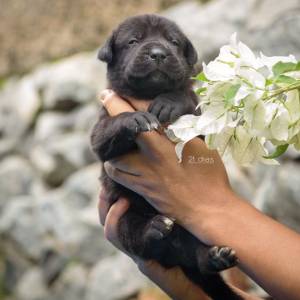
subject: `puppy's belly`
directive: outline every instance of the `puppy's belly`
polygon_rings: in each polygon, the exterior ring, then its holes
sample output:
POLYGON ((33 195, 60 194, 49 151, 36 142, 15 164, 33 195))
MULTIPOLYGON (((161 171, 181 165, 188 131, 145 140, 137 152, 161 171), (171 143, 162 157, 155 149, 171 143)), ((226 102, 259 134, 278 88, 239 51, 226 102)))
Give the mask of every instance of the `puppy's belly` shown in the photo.
POLYGON ((108 176, 103 167, 102 166, 102 171, 100 180, 106 192, 109 203, 111 205, 118 200, 119 197, 123 197, 129 200, 130 204, 130 210, 133 210, 138 213, 141 213, 142 216, 146 216, 150 217, 150 215, 155 215, 159 213, 154 209, 146 200, 136 193, 115 182, 108 176))

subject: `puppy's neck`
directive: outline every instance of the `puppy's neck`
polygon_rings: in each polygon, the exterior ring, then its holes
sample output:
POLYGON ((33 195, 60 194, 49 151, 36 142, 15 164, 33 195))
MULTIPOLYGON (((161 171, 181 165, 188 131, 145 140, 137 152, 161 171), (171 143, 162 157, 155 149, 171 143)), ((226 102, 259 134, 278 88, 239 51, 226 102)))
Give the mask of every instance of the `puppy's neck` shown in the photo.
MULTIPOLYGON (((148 100, 150 101, 154 99, 158 96, 162 94, 170 93, 179 91, 183 91, 187 90, 187 88, 181 87, 173 89, 155 88, 157 89, 135 89, 134 87, 130 87, 127 85, 123 85, 119 83, 108 81, 108 88, 113 90, 119 95, 122 97, 126 98, 130 97, 134 98, 138 100, 148 100)), ((191 86, 192 85, 188 85, 188 90, 191 86)))

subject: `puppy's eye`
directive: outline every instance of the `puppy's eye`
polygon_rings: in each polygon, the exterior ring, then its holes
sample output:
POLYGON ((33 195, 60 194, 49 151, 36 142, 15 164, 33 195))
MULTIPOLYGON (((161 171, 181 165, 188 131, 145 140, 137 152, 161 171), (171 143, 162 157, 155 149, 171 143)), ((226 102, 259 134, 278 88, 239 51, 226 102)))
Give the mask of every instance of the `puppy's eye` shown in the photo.
POLYGON ((171 39, 173 40, 171 41, 173 45, 178 46, 179 46, 179 41, 175 39, 171 39))
POLYGON ((131 38, 133 39, 129 40, 128 44, 131 45, 137 44, 138 42, 139 41, 135 38, 131 38))

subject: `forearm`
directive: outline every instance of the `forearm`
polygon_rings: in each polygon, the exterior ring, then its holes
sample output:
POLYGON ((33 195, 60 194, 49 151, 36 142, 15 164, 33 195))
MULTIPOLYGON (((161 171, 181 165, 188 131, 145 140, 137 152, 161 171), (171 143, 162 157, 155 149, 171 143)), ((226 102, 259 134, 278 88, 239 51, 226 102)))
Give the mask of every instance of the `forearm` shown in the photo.
MULTIPOLYGON (((137 259, 136 262, 141 272, 162 289, 171 299, 178 300, 208 300, 210 299, 204 292, 200 287, 195 285, 185 277, 184 273, 178 268, 169 269, 165 269, 156 263, 152 261, 145 261, 137 259)), ((261 299, 251 295, 244 292, 233 286, 231 286, 233 290, 245 300, 258 300, 261 299)))
MULTIPOLYGON (((240 199, 232 193, 228 194, 228 206, 224 207, 207 209, 205 213, 205 219, 198 222, 188 224, 190 230, 201 239, 204 231, 208 243, 219 245, 226 245, 235 249, 240 260, 240 268, 251 277, 276 299, 293 300, 299 299, 300 291, 300 282, 299 278, 300 262, 299 256, 300 252, 300 236, 295 232, 266 216, 257 210, 248 203, 240 199)), ((204 216, 204 214, 197 213, 200 216, 204 216)))

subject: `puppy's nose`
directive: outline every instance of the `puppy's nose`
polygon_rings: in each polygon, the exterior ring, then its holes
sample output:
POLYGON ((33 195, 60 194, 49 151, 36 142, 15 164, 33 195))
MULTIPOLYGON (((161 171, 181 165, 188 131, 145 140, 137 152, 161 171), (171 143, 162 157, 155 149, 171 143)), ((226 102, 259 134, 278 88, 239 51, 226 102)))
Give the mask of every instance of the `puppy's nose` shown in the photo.
POLYGON ((156 61, 158 62, 163 61, 166 57, 167 55, 165 50, 159 47, 154 47, 150 50, 150 54, 149 54, 151 59, 156 61))

